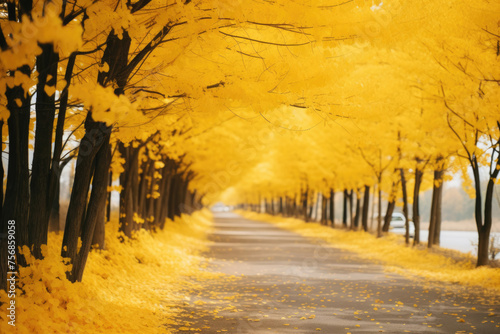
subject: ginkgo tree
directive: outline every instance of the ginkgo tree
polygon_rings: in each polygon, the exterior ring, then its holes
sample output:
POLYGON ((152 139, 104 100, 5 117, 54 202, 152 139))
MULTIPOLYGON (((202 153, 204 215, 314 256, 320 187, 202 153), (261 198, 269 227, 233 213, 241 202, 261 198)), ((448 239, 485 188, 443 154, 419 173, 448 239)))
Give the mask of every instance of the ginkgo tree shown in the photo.
MULTIPOLYGON (((498 76, 493 68, 498 54, 498 35, 495 30, 495 20, 491 15, 493 4, 481 1, 470 16, 468 4, 456 0, 454 8, 435 4, 421 9, 417 16, 424 17, 442 15, 440 19, 433 20, 434 29, 424 29, 413 21, 404 19, 403 13, 411 18, 414 4, 403 6, 397 11, 390 12, 380 32, 372 34, 368 45, 357 44, 339 47, 333 50, 327 58, 334 57, 345 66, 349 65, 360 73, 336 71, 337 79, 333 86, 338 89, 328 96, 338 100, 327 109, 320 108, 320 104, 308 105, 309 110, 319 115, 329 115, 329 121, 341 127, 345 127, 342 117, 347 116, 361 132, 352 131, 354 140, 364 137, 370 142, 377 137, 375 133, 393 133, 392 139, 383 145, 373 145, 380 151, 382 146, 389 151, 383 158, 399 162, 391 168, 392 180, 401 180, 406 213, 408 217, 407 198, 413 201, 413 218, 418 233, 419 210, 418 201, 422 181, 424 187, 433 187, 435 192, 432 213, 430 246, 438 240, 439 222, 439 193, 443 178, 443 171, 452 156, 465 157, 477 172, 480 165, 489 166, 490 171, 485 204, 485 224, 482 223, 482 204, 478 173, 476 173, 476 191, 478 231, 480 235, 480 251, 478 255, 478 265, 486 264, 489 233, 491 226, 491 197, 495 181, 498 175, 498 139, 498 104, 496 90, 498 82, 498 76), (364 58, 355 53, 355 49, 367 51, 364 58), (411 190, 406 187, 408 175, 412 175, 411 190), (432 183, 424 180, 431 171, 434 179, 432 183), (393 31, 408 38, 394 38, 393 31), (350 59, 343 56, 341 50, 348 54, 350 59), (365 78, 365 82, 361 86, 360 79, 365 78)), ((348 185, 352 176, 335 172, 336 167, 332 163, 330 172, 319 176, 315 168, 318 162, 303 169, 284 159, 286 168, 296 168, 304 171, 295 179, 296 189, 305 180, 342 175, 342 183, 348 185)), ((257 167, 240 185, 247 197, 259 201, 267 192, 257 185, 260 178, 257 167), (259 196, 247 195, 258 189, 259 196)), ((280 183, 265 181, 268 196, 273 196, 271 190, 280 183)), ((389 2, 373 10, 386 13, 393 3, 389 2)), ((350 144, 340 139, 337 146, 346 147, 350 144)), ((388 193, 392 192, 392 181, 384 187, 388 193)), ((310 192, 321 189, 320 184, 314 184, 310 192)), ((327 159, 327 151, 323 145, 323 155, 320 159, 327 159)), ((278 87, 290 87, 285 79, 278 87)), ((313 149, 304 150, 304 160, 313 149)), ((346 166, 348 170, 360 164, 353 163, 346 166)), ((322 145, 322 140, 317 140, 311 146, 322 145)), ((375 164, 375 157, 366 159, 371 164, 375 164)), ((361 142, 358 146, 369 149, 361 142)), ((235 192, 233 187, 230 193, 234 197, 235 192)), ((339 69, 333 63, 331 69, 339 69)), ((290 113, 297 112, 290 108, 290 113)), ((318 132, 317 128, 310 130, 318 132)))
MULTIPOLYGON (((280 3, 247 2, 236 5, 228 1, 201 2, 195 1, 83 1, 13 1, 2 2, 1 47, 2 118, 8 129, 3 138, 8 138, 9 165, 2 217, 2 230, 6 228, 7 220, 15 218, 20 232, 19 246, 27 246, 37 258, 43 258, 42 245, 46 244, 51 209, 56 197, 61 169, 69 159, 76 157, 73 187, 66 220, 62 256, 68 258, 73 267, 68 276, 71 280, 81 280, 96 225, 102 227, 112 155, 125 159, 121 213, 130 224, 131 212, 145 205, 129 206, 134 201, 149 202, 142 198, 130 200, 127 180, 132 176, 142 181, 142 196, 156 197, 157 178, 146 175, 165 167, 168 154, 158 154, 169 135, 181 133, 185 123, 172 124, 172 114, 196 112, 186 117, 195 119, 201 114, 210 115, 224 109, 252 106, 256 114, 284 105, 302 108, 326 103, 313 92, 304 93, 310 84, 305 80, 294 82, 304 70, 293 61, 296 52, 320 60, 322 55, 312 52, 315 44, 337 45, 342 39, 351 39, 354 34, 353 22, 370 16, 369 4, 348 3, 331 6, 326 2, 311 6, 308 2, 280 3), (28 160, 31 138, 33 143, 31 175, 28 160), (292 91, 282 91, 279 82, 287 84, 292 91), (70 151, 67 137, 76 143, 70 151), (170 128, 164 129, 163 122, 171 123, 170 128)), ((195 175, 182 166, 174 173, 190 180, 195 175)), ((148 218, 154 201, 150 200, 144 215, 148 218)), ((21 265, 27 265, 20 251, 17 257, 21 265)), ((7 243, 2 241, 2 257, 7 243)))
MULTIPOLYGON (((486 265, 491 224, 492 193, 499 171, 498 65, 499 49, 498 4, 477 0, 473 9, 464 0, 453 0, 452 5, 430 2, 388 0, 377 4, 370 1, 277 1, 271 2, 118 0, 30 1, 2 1, 0 5, 0 126, 7 168, 0 164, 5 186, 2 192, 1 233, 6 234, 8 220, 16 220, 19 265, 28 265, 24 254, 29 251, 41 260, 59 191, 62 169, 74 161, 71 197, 65 222, 61 255, 73 265, 66 276, 72 281, 81 280, 91 247, 104 247, 104 225, 112 217, 109 193, 113 180, 118 183, 120 232, 132 239, 137 229, 162 229, 167 219, 221 198, 250 203, 257 209, 265 202, 267 211, 295 214, 309 220, 319 197, 334 224, 334 193, 343 191, 350 204, 351 228, 356 226, 362 210, 362 228, 367 229, 369 192, 376 184, 378 195, 378 235, 382 232, 382 197, 388 198, 388 217, 399 196, 403 198, 406 215, 411 200, 418 244, 419 218, 419 193, 433 184, 424 180, 434 172, 434 188, 438 188, 446 162, 464 158, 471 165, 475 186, 479 248, 478 265, 486 265), (484 204, 481 197, 479 165, 490 169, 484 204), (352 212, 356 196, 356 215, 352 212)), ((0 239, 0 270, 6 274, 7 239, 0 239)), ((439 211, 439 190, 435 190, 434 213, 439 211)), ((434 214, 433 232, 439 230, 438 214, 434 214)), ((344 215, 347 226, 347 200, 344 215)))

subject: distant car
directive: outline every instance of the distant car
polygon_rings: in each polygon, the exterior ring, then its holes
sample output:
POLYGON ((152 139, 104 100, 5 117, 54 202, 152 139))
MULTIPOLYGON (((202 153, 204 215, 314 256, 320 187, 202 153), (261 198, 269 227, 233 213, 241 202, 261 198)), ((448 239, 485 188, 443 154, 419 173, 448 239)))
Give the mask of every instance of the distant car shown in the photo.
MULTIPOLYGON (((404 215, 401 213, 393 213, 391 219, 390 225, 390 229, 394 232, 398 234, 404 234, 405 232, 405 223, 406 221, 404 215)), ((410 237, 414 237, 415 231, 413 223, 410 220, 409 225, 409 233, 410 237)))
POLYGON ((404 215, 401 213, 393 213, 391 219, 390 226, 393 228, 403 228, 405 227, 405 223, 406 221, 404 215))

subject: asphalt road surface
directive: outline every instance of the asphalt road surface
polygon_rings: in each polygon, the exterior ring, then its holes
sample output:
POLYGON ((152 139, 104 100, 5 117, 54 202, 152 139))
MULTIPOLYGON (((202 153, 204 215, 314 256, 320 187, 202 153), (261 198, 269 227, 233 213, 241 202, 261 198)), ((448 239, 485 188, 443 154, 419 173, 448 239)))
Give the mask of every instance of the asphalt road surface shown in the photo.
MULTIPOLYGON (((186 301, 180 308, 179 325, 171 327, 172 333, 330 333, 475 333, 479 334, 500 333, 500 301, 489 296, 481 290, 473 291, 464 287, 427 282, 421 279, 407 278, 388 271, 381 265, 362 260, 354 254, 331 247, 320 241, 308 239, 294 233, 280 229, 268 223, 248 220, 231 213, 217 213, 215 221, 215 231, 211 237, 210 251, 206 255, 209 260, 208 271, 224 273, 220 278, 203 281, 201 288, 186 292, 186 301)), ((367 253, 371 248, 366 244, 367 253)))

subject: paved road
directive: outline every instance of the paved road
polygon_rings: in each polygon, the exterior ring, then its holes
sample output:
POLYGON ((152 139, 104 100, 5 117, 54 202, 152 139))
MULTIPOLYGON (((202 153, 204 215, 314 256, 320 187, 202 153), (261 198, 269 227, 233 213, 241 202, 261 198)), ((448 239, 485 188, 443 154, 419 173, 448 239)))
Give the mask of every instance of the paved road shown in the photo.
POLYGON ((330 333, 469 333, 500 333, 500 303, 477 291, 473 292, 461 287, 449 287, 413 280, 385 271, 383 267, 360 259, 353 254, 330 247, 321 242, 307 239, 294 233, 279 229, 271 224, 247 220, 230 213, 216 214, 216 230, 211 237, 212 243, 208 257, 212 258, 208 270, 227 274, 222 278, 203 282, 204 288, 190 292, 179 319, 180 324, 172 329, 174 333, 330 333))

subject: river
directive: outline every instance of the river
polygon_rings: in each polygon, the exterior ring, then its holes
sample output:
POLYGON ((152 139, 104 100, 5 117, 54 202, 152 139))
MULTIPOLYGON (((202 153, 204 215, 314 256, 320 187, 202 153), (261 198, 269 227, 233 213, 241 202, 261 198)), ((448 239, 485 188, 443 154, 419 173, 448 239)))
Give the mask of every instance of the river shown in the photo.
MULTIPOLYGON (((477 248, 478 236, 477 232, 469 231, 448 231, 444 230, 446 231, 441 231, 441 241, 440 246, 443 248, 454 249, 466 253, 470 253, 477 256, 477 248)), ((427 242, 428 238, 428 230, 421 230, 420 236, 421 242, 427 242)), ((500 247, 500 232, 492 232, 490 236, 495 236, 497 241, 496 247, 500 247)), ((404 234, 404 229, 392 229, 393 232, 399 234, 404 234)), ((500 254, 497 254, 496 259, 500 259, 500 254)))

